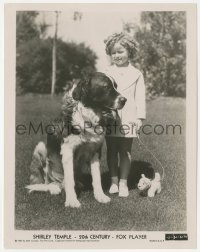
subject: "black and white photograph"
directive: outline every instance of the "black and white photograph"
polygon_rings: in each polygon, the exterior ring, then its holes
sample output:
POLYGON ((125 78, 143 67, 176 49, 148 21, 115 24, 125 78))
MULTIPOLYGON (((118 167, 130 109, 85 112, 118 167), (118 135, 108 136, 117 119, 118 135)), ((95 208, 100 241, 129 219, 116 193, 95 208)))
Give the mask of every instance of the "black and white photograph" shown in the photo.
MULTIPOLYGON (((12 129, 9 141, 13 141, 13 146, 7 144, 6 155, 11 171, 6 168, 5 181, 5 193, 10 197, 5 205, 7 220, 11 211, 9 223, 5 221, 6 228, 5 243, 8 248, 45 248, 60 248, 87 247, 107 248, 196 248, 196 145, 195 141, 196 127, 196 58, 196 31, 195 26, 196 4, 156 4, 152 5, 138 4, 116 4, 22 4, 5 6, 5 20, 12 16, 14 26, 11 33, 5 30, 7 60, 6 76, 7 94, 12 93, 7 101, 7 122, 12 129), (13 64, 10 74, 8 70, 11 60, 13 64), (12 76, 13 84, 8 80, 12 76), (8 236, 11 229, 13 236, 8 236), (11 182, 12 188, 6 185, 11 182)), ((9 23, 5 22, 5 27, 9 27, 9 23)))

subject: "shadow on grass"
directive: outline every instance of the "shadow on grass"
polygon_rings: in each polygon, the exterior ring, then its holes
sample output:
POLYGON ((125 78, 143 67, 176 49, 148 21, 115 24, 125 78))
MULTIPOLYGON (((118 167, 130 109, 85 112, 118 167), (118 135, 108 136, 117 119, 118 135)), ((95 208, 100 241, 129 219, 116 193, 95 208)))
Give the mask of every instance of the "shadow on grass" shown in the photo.
MULTIPOLYGON (((128 180, 128 184, 129 190, 136 188, 140 178, 141 178, 141 174, 143 174, 147 177, 151 179, 153 178, 155 173, 154 170, 149 162, 139 161, 132 161, 131 165, 131 169, 128 180)), ((92 179, 91 175, 87 173, 83 173, 79 179, 76 183, 76 189, 77 195, 79 195, 81 191, 91 191, 92 189, 92 179)), ((107 191, 109 189, 111 181, 109 172, 105 172, 107 173, 103 173, 101 176, 102 185, 103 189, 107 191)), ((119 166, 118 169, 119 171, 119 166)))

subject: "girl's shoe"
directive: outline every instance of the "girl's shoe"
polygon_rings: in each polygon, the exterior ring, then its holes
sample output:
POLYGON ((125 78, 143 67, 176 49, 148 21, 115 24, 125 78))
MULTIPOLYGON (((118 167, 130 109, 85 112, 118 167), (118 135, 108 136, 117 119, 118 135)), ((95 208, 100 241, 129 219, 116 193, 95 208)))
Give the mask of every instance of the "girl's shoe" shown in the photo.
POLYGON ((119 197, 128 197, 129 195, 129 193, 127 185, 123 183, 119 183, 119 197))
POLYGON ((119 192, 118 185, 114 184, 112 184, 109 190, 110 195, 111 194, 114 194, 119 192))

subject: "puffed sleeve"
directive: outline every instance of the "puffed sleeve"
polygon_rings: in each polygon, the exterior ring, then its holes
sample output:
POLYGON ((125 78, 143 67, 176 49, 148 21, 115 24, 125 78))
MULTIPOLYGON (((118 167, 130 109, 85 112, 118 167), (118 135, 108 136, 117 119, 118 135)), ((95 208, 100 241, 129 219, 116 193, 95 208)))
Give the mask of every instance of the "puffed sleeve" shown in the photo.
POLYGON ((145 90, 144 79, 142 74, 141 74, 138 79, 136 85, 136 90, 135 97, 137 113, 137 119, 145 119, 146 117, 146 107, 145 90))

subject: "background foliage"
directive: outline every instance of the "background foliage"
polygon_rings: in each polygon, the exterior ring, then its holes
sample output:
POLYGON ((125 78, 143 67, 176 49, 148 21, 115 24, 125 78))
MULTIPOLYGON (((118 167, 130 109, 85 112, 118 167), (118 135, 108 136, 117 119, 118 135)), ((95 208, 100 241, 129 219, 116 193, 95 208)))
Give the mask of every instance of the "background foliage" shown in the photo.
MULTIPOLYGON (((151 97, 160 95, 167 96, 180 96, 184 97, 186 94, 186 17, 185 12, 141 12, 140 24, 126 23, 123 25, 125 31, 130 33, 133 28, 134 36, 139 45, 138 52, 132 60, 132 63, 144 73, 145 81, 148 95, 151 97)), ((17 49, 16 69, 17 91, 19 93, 25 92, 46 93, 50 93, 51 89, 52 57, 52 51, 53 39, 45 37, 49 25, 44 23, 39 24, 35 22, 39 12, 17 12, 17 35, 16 39, 17 49)), ((67 83, 75 79, 80 78, 96 70, 95 66, 97 57, 95 53, 83 44, 67 43, 58 38, 57 45, 57 71, 56 92, 62 92, 67 83)))
MULTIPOLYGON (((147 91, 150 95, 179 96, 186 96, 186 21, 185 12, 143 12, 141 15, 141 26, 134 27, 135 31, 135 37, 140 46, 137 55, 133 60, 133 64, 140 68, 144 74, 147 91)), ((126 30, 130 29, 130 24, 125 27, 126 30)))
MULTIPOLYGON (((36 24, 36 18, 38 14, 37 12, 17 12, 17 38, 16 42, 17 46, 16 76, 17 82, 17 92, 19 93, 23 92, 46 93, 50 93, 51 89, 52 61, 52 54, 53 38, 45 38, 46 29, 48 29, 48 25, 42 24, 36 24)), ((85 75, 95 71, 96 56, 94 52, 83 44, 67 43, 58 38, 57 45, 57 70, 56 74, 57 78, 56 83, 56 92, 62 92, 67 82, 77 78, 80 78, 85 75)))

